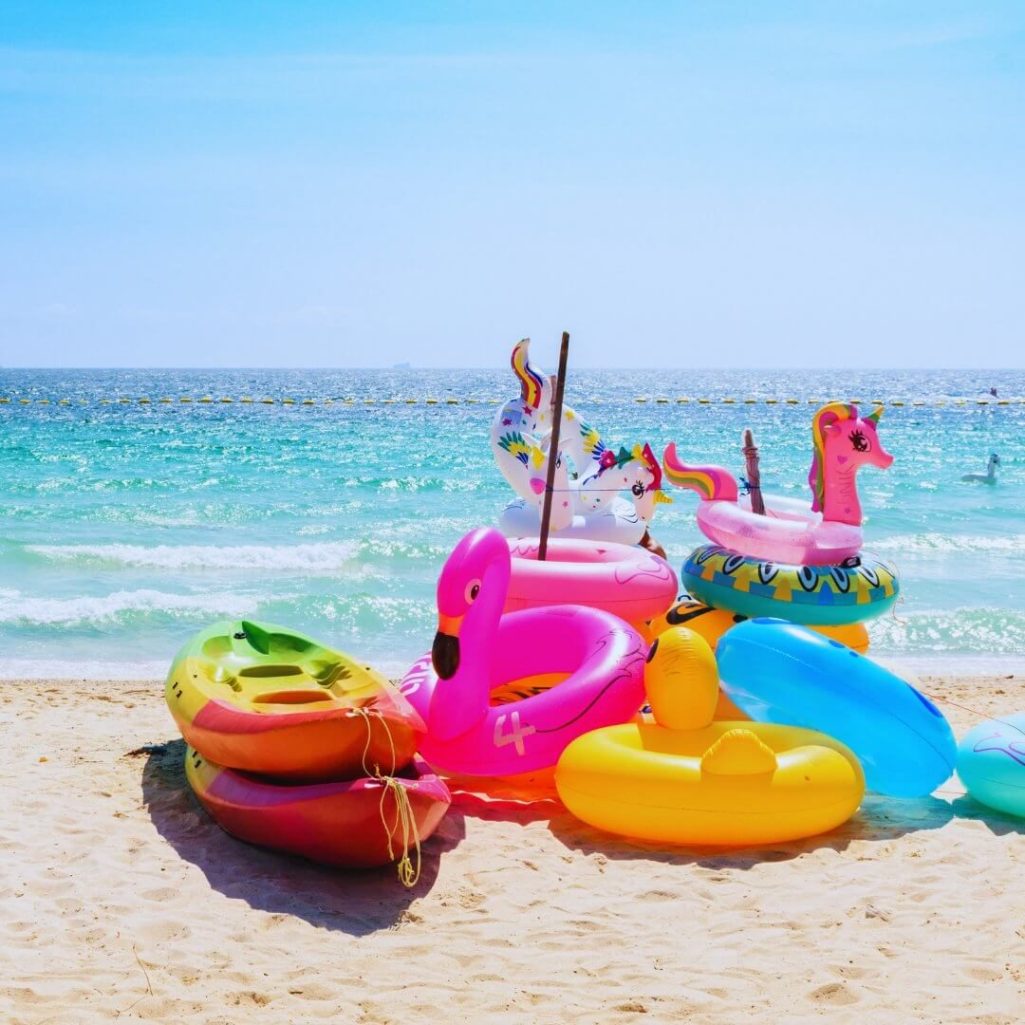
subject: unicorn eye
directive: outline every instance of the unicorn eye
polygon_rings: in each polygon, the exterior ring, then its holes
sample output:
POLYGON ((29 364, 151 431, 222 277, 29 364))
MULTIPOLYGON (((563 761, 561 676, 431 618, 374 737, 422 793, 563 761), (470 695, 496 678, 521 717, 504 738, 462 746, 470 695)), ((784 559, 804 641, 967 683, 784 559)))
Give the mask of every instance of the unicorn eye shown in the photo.
POLYGON ((469 603, 473 603, 478 596, 480 591, 481 582, 478 580, 474 580, 467 585, 464 594, 465 600, 469 603))
POLYGON ((856 430, 851 433, 850 437, 850 441, 854 450, 858 452, 866 452, 869 448, 869 442, 862 431, 856 430))
POLYGON ((645 490, 643 485, 638 482, 632 485, 631 489, 630 489, 634 496, 639 497, 643 495, 645 490))

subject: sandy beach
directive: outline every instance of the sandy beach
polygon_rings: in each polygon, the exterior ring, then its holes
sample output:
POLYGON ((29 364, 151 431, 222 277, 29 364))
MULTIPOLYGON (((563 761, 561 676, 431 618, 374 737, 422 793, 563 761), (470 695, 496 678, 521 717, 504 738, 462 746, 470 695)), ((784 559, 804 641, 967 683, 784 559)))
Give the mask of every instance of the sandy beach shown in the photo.
MULTIPOLYGON (((401 888, 390 868, 348 875, 242 845, 223 834, 202 811, 184 784, 182 748, 156 682, 11 681, 3 683, 4 805, 0 822, 0 895, 5 972, 0 989, 0 1020, 11 1025, 88 1025, 115 1020, 218 1025, 328 1021, 381 1025, 406 1021, 504 1022, 759 1021, 795 1020, 1012 1023, 1025 993, 1025 920, 1018 897, 1025 864, 1024 823, 987 811, 966 798, 955 778, 928 799, 900 801, 870 796, 852 822, 829 836, 752 851, 663 850, 613 839, 575 821, 551 794, 528 805, 500 789, 487 797, 457 788, 449 817, 425 847, 422 878, 412 892, 401 888)), ((961 734, 977 720, 1022 706, 1016 678, 922 679, 961 734)))

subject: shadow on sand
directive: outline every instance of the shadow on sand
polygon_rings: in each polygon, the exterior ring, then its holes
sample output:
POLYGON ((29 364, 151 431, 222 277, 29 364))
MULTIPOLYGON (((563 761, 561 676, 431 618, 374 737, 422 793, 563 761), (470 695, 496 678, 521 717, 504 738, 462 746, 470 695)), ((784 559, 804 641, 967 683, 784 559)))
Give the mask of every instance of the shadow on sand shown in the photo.
POLYGON ((1025 822, 985 808, 970 798, 962 796, 950 802, 935 796, 910 799, 896 799, 870 793, 866 795, 857 814, 847 822, 826 834, 777 844, 744 848, 690 847, 668 848, 664 845, 612 836, 582 824, 565 811, 551 819, 551 831, 567 848, 587 854, 600 853, 611 859, 644 859, 669 864, 696 864, 706 868, 746 870, 765 862, 790 860, 819 849, 843 851, 853 842, 886 842, 908 834, 941 828, 955 818, 983 821, 993 833, 1025 832, 1025 822))
POLYGON ((572 816, 560 802, 550 776, 530 781, 450 779, 454 804, 439 828, 423 847, 421 877, 410 891, 401 886, 391 866, 361 871, 337 870, 248 845, 226 835, 206 814, 191 793, 183 773, 184 741, 176 740, 149 748, 142 778, 143 798, 156 828, 183 858, 201 868, 213 888, 260 910, 300 916, 312 924, 358 936, 391 927, 399 921, 411 902, 429 892, 436 879, 441 857, 464 839, 466 818, 527 824, 546 821, 553 836, 569 850, 620 860, 645 860, 665 864, 694 865, 717 870, 746 870, 766 862, 787 861, 822 848, 842 852, 853 842, 886 842, 911 833, 942 828, 954 818, 982 822, 995 835, 1025 832, 1025 821, 991 810, 962 794, 949 801, 934 796, 900 800, 869 793, 854 818, 829 833, 800 840, 751 848, 675 847, 624 838, 599 831, 572 816))
POLYGON ((200 868, 213 888, 229 897, 246 901, 254 909, 298 916, 317 926, 359 936, 391 927, 398 922, 412 901, 430 891, 436 879, 441 855, 458 845, 463 836, 463 816, 454 808, 423 847, 420 881, 410 890, 398 881, 394 866, 363 870, 341 870, 317 865, 303 859, 251 846, 226 835, 209 817, 192 794, 185 777, 183 762, 186 748, 183 740, 173 740, 139 752, 147 756, 142 773, 142 798, 156 828, 182 858, 200 868))

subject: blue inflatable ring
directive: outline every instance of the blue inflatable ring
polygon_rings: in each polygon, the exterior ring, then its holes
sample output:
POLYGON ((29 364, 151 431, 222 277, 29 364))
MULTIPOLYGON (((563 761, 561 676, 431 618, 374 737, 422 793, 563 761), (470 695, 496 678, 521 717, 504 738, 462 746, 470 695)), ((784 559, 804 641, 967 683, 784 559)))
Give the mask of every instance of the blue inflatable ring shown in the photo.
POLYGON ((821 731, 849 746, 863 764, 867 788, 892 797, 915 797, 929 794, 952 775, 956 759, 956 743, 949 723, 930 700, 899 677, 844 645, 808 629, 779 620, 757 619, 738 624, 721 636, 716 651, 722 687, 733 702, 755 721, 779 723, 821 731))
POLYGON ((971 730, 962 740, 958 748, 957 771, 969 794, 978 801, 994 809, 1025 818, 1025 712, 1019 712, 997 719, 988 720, 971 730))

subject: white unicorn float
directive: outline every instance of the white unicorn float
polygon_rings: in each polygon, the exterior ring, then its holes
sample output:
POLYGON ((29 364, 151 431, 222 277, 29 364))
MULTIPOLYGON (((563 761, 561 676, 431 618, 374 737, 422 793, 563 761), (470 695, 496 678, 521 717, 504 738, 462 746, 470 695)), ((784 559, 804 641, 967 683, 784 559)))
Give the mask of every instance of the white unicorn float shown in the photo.
MULTIPOLYGON (((554 536, 653 546, 647 531, 658 503, 673 501, 662 490, 662 469, 648 444, 615 451, 604 444, 598 432, 582 420, 571 407, 563 405, 549 528, 554 536)), ((498 411, 492 424, 490 441, 497 465, 517 495, 500 514, 499 527, 510 538, 539 535, 542 508, 546 487, 553 419, 554 382, 528 363, 529 339, 523 339, 512 350, 511 364, 521 386, 521 394, 505 403, 498 411)))

